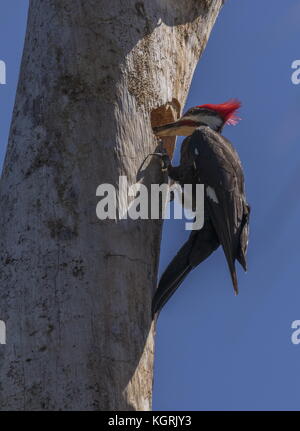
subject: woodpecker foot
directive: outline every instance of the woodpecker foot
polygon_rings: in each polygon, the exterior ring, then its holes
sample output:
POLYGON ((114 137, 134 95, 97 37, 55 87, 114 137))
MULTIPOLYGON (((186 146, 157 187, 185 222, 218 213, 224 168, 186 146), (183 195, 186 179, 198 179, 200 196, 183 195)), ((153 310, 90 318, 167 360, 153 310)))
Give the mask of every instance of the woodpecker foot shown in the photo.
POLYGON ((171 163, 169 156, 165 150, 163 149, 161 153, 155 152, 157 153, 153 153, 150 155, 154 155, 161 158, 162 162, 162 170, 163 172, 167 171, 171 163))

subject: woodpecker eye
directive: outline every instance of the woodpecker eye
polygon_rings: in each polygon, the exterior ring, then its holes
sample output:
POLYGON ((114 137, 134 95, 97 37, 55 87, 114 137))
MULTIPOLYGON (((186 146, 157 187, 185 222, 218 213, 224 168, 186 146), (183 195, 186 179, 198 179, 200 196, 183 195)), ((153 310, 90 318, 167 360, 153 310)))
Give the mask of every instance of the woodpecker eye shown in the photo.
POLYGON ((183 115, 185 116, 192 115, 196 115, 196 114, 201 112, 203 110, 200 108, 201 109, 197 108, 191 108, 183 115))

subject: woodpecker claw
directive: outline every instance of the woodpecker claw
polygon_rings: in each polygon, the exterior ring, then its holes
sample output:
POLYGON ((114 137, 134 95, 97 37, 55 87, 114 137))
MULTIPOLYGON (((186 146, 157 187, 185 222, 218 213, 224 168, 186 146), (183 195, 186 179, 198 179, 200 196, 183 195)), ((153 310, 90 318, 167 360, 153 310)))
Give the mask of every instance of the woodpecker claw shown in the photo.
POLYGON ((160 153, 153 153, 150 155, 154 155, 160 157, 163 163, 162 167, 162 171, 164 172, 168 170, 168 168, 170 165, 171 164, 170 159, 165 149, 162 149, 164 150, 160 153))

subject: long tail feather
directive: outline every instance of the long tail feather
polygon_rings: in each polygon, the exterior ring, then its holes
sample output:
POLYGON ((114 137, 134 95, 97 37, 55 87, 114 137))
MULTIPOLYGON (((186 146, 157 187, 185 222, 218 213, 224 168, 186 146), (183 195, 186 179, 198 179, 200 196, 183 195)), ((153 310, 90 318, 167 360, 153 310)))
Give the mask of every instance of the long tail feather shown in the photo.
POLYGON ((189 258, 191 251, 192 245, 194 242, 194 235, 191 235, 187 242, 183 245, 166 269, 163 274, 159 282, 159 284, 152 301, 152 318, 157 313, 159 313, 163 306, 174 293, 179 286, 180 286, 184 279, 191 270, 193 266, 189 263, 189 258))
POLYGON ((174 266, 172 262, 167 269, 160 280, 159 284, 152 301, 152 319, 156 313, 159 313, 165 304, 175 292, 181 284, 192 268, 190 264, 184 268, 181 268, 181 272, 178 274, 178 265, 174 266))

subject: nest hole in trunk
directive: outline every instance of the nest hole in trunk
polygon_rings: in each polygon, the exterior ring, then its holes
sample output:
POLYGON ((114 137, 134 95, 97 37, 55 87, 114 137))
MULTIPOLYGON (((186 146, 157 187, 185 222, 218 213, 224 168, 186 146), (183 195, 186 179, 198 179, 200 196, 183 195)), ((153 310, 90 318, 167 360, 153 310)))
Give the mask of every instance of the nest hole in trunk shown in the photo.
MULTIPOLYGON (((180 117, 181 107, 180 103, 177 99, 173 98, 172 101, 168 102, 165 104, 153 109, 150 114, 151 124, 152 127, 160 126, 169 123, 176 121, 180 117)), ((176 137, 161 137, 163 145, 167 152, 171 159, 173 157, 176 141, 176 137)))

